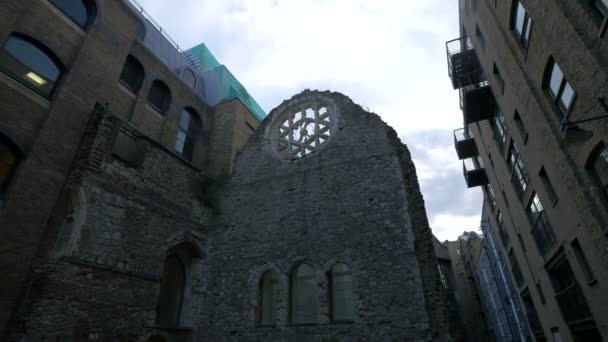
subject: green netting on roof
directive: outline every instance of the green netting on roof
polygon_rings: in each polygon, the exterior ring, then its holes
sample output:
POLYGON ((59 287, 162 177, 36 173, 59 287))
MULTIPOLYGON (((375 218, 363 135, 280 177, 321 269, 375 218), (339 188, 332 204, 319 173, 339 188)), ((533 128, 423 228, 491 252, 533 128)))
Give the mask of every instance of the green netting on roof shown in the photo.
POLYGON ((206 72, 217 67, 221 65, 207 47, 204 43, 202 43, 186 51, 186 55, 187 54, 191 62, 200 67, 200 72, 206 72))
POLYGON ((238 98, 259 120, 263 120, 267 115, 265 112, 247 90, 225 65, 220 64, 206 46, 205 44, 201 44, 185 52, 189 60, 202 72, 205 85, 205 96, 211 106, 238 98))

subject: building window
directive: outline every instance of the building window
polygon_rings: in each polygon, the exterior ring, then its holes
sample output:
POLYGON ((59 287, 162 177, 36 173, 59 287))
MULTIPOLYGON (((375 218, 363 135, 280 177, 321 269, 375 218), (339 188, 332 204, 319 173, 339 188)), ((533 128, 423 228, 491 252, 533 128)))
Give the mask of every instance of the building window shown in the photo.
POLYGON ((330 287, 331 309, 331 316, 333 321, 352 321, 355 317, 353 288, 352 275, 349 266, 343 263, 338 263, 332 267, 330 274, 330 287))
POLYGON ((536 286, 537 291, 542 304, 546 304, 546 301, 544 293, 540 284, 541 283, 537 283, 536 286))
POLYGON ((512 140, 511 142, 508 154, 507 164, 511 173, 511 179, 516 189, 519 193, 523 193, 527 189, 528 181, 528 176, 527 169, 521 157, 521 156, 512 140))
POLYGON ((259 287, 259 310, 258 319, 260 324, 265 325, 269 325, 274 323, 276 318, 275 312, 276 300, 275 279, 271 271, 266 271, 262 276, 260 280, 259 287))
POLYGON ((532 228, 531 232, 541 255, 544 255, 548 249, 553 243, 555 239, 554 233, 538 196, 535 192, 527 208, 527 215, 532 228))
POLYGON ((583 272, 588 283, 593 283, 596 279, 590 265, 580 244, 576 238, 571 244, 574 254, 583 272))
POLYGON ((183 156, 187 160, 191 161, 194 153, 194 149, 202 134, 202 126, 200 116, 191 108, 185 108, 180 115, 179 126, 176 138, 175 146, 175 150, 183 156))
POLYGON ((539 176, 544 186, 545 190, 546 193, 550 203, 554 206, 558 199, 558 198, 554 188, 543 166, 541 169, 539 173, 539 176))
POLYGON ((519 44, 525 48, 528 46, 530 38, 532 25, 532 21, 521 1, 516 1, 514 4, 514 13, 512 23, 513 29, 516 36, 518 40, 519 44))
POLYGON ((14 143, 6 137, 0 134, 0 201, 2 196, 6 190, 11 179, 22 157, 22 153, 14 143))
POLYGON ((164 263, 161 279, 157 311, 157 324, 164 326, 175 327, 179 326, 182 306, 183 302, 186 282, 186 272, 184 262, 176 255, 172 254, 167 257, 164 263))
POLYGON ((486 192, 487 200, 492 207, 493 208, 497 207, 496 206, 496 199, 495 194, 491 185, 492 184, 487 184, 486 187, 486 192))
POLYGON ((527 251, 525 244, 522 237, 520 233, 517 233, 517 237, 520 245, 521 246, 524 253, 528 252, 527 251))
POLYGON ((571 85, 567 80, 558 64, 551 58, 547 66, 545 77, 545 88, 552 101, 559 109, 562 114, 568 113, 572 108, 576 95, 571 85))
POLYGON ((505 122, 504 117, 501 111, 497 110, 494 117, 493 121, 494 125, 494 137, 498 145, 499 150, 503 151, 504 144, 506 141, 506 136, 507 128, 505 122))
POLYGON ((134 93, 139 92, 143 82, 145 76, 144 69, 142 65, 136 58, 131 55, 129 55, 126 60, 121 73, 120 78, 121 83, 134 93))
POLYGON ((38 93, 48 98, 52 96, 63 71, 63 68, 59 60, 50 50, 40 43, 29 37, 17 34, 14 34, 9 37, 0 53, 0 69, 13 78, 38 93))
POLYGON ((497 211, 496 219, 497 219, 499 233, 501 240, 502 243, 505 248, 509 245, 510 241, 510 239, 505 227, 504 224, 502 213, 499 211, 497 211))
POLYGON ((514 116, 514 122, 520 134, 525 145, 527 141, 528 137, 528 133, 525 127, 525 124, 518 111, 515 111, 514 116))
POLYGON ((196 85, 196 76, 194 72, 189 68, 185 68, 182 73, 182 79, 190 88, 194 89, 196 85))
POLYGON ((555 297, 558 303, 565 321, 569 324, 586 320, 590 320, 592 316, 585 298, 581 289, 578 284, 567 259, 563 255, 548 271, 555 293, 555 297))
POLYGON ((293 270, 291 275, 290 298, 290 314, 291 322, 297 324, 316 323, 318 318, 318 313, 319 307, 316 282, 314 269, 310 266, 304 263, 293 270))
POLYGON ((524 283, 524 279, 516 257, 512 248, 509 252, 508 256, 513 276, 517 285, 521 287, 524 283))
POLYGON ((528 289, 521 293, 521 296, 526 315, 530 328, 534 335, 537 341, 545 341, 545 335, 534 304, 528 289))
POLYGON ((500 71, 495 63, 493 65, 493 74, 496 80, 496 83, 502 95, 503 92, 504 93, 505 82, 501 75, 500 71))
POLYGON ((143 21, 144 20, 140 20, 137 27, 136 36, 139 40, 143 42, 145 38, 147 31, 145 24, 143 21))
POLYGON ((589 167, 600 188, 604 194, 608 197, 608 145, 602 145, 597 146, 590 160, 589 167))
POLYGON ((50 0, 56 7, 79 26, 84 29, 92 23, 95 18, 96 14, 96 8, 94 0, 50 0))
POLYGON ((150 105, 160 113, 165 113, 169 109, 171 102, 171 93, 168 86, 164 82, 159 80, 152 81, 152 84, 148 96, 147 100, 150 105))

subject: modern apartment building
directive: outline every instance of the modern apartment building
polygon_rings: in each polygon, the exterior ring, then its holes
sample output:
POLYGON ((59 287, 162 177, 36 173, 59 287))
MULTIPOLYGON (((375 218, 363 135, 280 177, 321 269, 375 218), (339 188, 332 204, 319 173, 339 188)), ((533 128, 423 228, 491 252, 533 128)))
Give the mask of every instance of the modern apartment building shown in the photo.
POLYGON ((449 73, 455 90, 459 88, 464 127, 455 132, 456 151, 463 160, 465 181, 469 187, 482 187, 487 201, 496 203, 491 213, 497 219, 502 251, 508 258, 519 296, 528 317, 538 317, 538 322, 531 318, 527 322, 537 341, 608 341, 608 143, 608 50, 606 1, 461 0, 459 8, 461 36, 447 43, 449 73))

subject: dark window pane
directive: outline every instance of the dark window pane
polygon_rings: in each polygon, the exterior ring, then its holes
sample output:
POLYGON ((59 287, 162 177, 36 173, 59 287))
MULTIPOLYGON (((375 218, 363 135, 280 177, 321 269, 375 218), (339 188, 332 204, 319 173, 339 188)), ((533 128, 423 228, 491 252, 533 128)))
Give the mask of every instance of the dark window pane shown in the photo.
POLYGON ((16 36, 11 36, 6 43, 0 55, 0 67, 10 74, 13 77, 25 83, 39 92, 45 95, 51 95, 54 89, 55 85, 61 74, 61 69, 47 53, 30 42, 16 36))
POLYGON ((532 25, 532 21, 530 17, 528 17, 526 21, 525 30, 525 31, 522 37, 522 42, 524 46, 527 46, 528 43, 530 38, 532 25))
POLYGON ((128 88, 135 93, 137 93, 141 87, 144 79, 144 71, 143 67, 139 61, 133 56, 129 55, 126 60, 121 73, 120 79, 123 84, 128 88))
POLYGON ((202 125, 199 116, 190 109, 184 109, 180 115, 179 126, 178 132, 176 137, 175 150, 188 160, 192 160, 193 153, 196 142, 201 138, 202 125))
POLYGON ((308 265, 302 264, 293 271, 291 278, 291 320, 295 323, 316 323, 318 316, 318 297, 314 269, 308 265))
MULTIPOLYGON (((67 16, 71 19, 81 27, 84 28, 88 24, 89 20, 90 12, 85 5, 84 1, 80 0, 49 0, 67 16)), ((89 2, 88 4, 90 7, 91 5, 89 2)))
POLYGON ((339 263, 332 268, 331 275, 331 288, 332 310, 332 320, 353 320, 355 315, 354 308, 354 300, 352 279, 352 275, 347 264, 339 263))
POLYGON ((171 95, 168 87, 163 81, 155 80, 152 84, 147 100, 152 106, 160 112, 163 113, 169 109, 171 101, 171 95))
POLYGON ((595 158, 593 164, 593 170, 601 187, 604 188, 608 185, 608 146, 604 146, 599 152, 595 158))
POLYGON ((146 35, 146 27, 143 21, 139 21, 136 33, 136 37, 141 41, 143 41, 146 35))
POLYGON ((263 275, 260 281, 260 305, 259 322, 262 324, 270 324, 274 323, 275 319, 275 307, 276 303, 275 286, 275 282, 271 272, 267 270, 263 275))
POLYGON ((171 255, 165 260, 163 272, 161 279, 158 307, 158 323, 165 326, 179 326, 180 316, 185 287, 186 277, 184 264, 177 256, 171 255))

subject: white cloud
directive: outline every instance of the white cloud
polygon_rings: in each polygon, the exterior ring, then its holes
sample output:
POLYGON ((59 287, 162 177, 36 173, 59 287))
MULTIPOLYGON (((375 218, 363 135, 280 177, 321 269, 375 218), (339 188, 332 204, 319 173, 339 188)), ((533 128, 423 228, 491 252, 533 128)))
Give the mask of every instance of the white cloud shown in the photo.
POLYGON ((480 223, 480 215, 467 215, 438 214, 429 221, 434 234, 440 241, 451 240, 455 240, 459 235, 465 231, 479 231, 480 223))
MULTIPOLYGON (((304 88, 339 91, 378 114, 402 136, 413 136, 421 132, 435 130, 449 131, 462 125, 462 116, 458 107, 458 93, 452 89, 448 78, 444 42, 458 36, 458 2, 442 0, 408 1, 394 0, 205 0, 139 0, 146 9, 184 48, 205 42, 220 61, 228 66, 267 112, 304 88)), ((454 180, 453 174, 461 172, 453 147, 439 146, 433 141, 409 141, 404 142, 426 151, 425 159, 417 158, 416 163, 423 190, 439 188, 432 182, 454 180)), ((436 222, 443 212, 428 211, 432 221, 436 222)), ((438 197, 442 193, 424 193, 425 198, 438 197)), ((461 232, 459 228, 450 233, 453 240, 461 232)), ((471 198, 463 200, 467 203, 479 197, 478 193, 471 198)))

